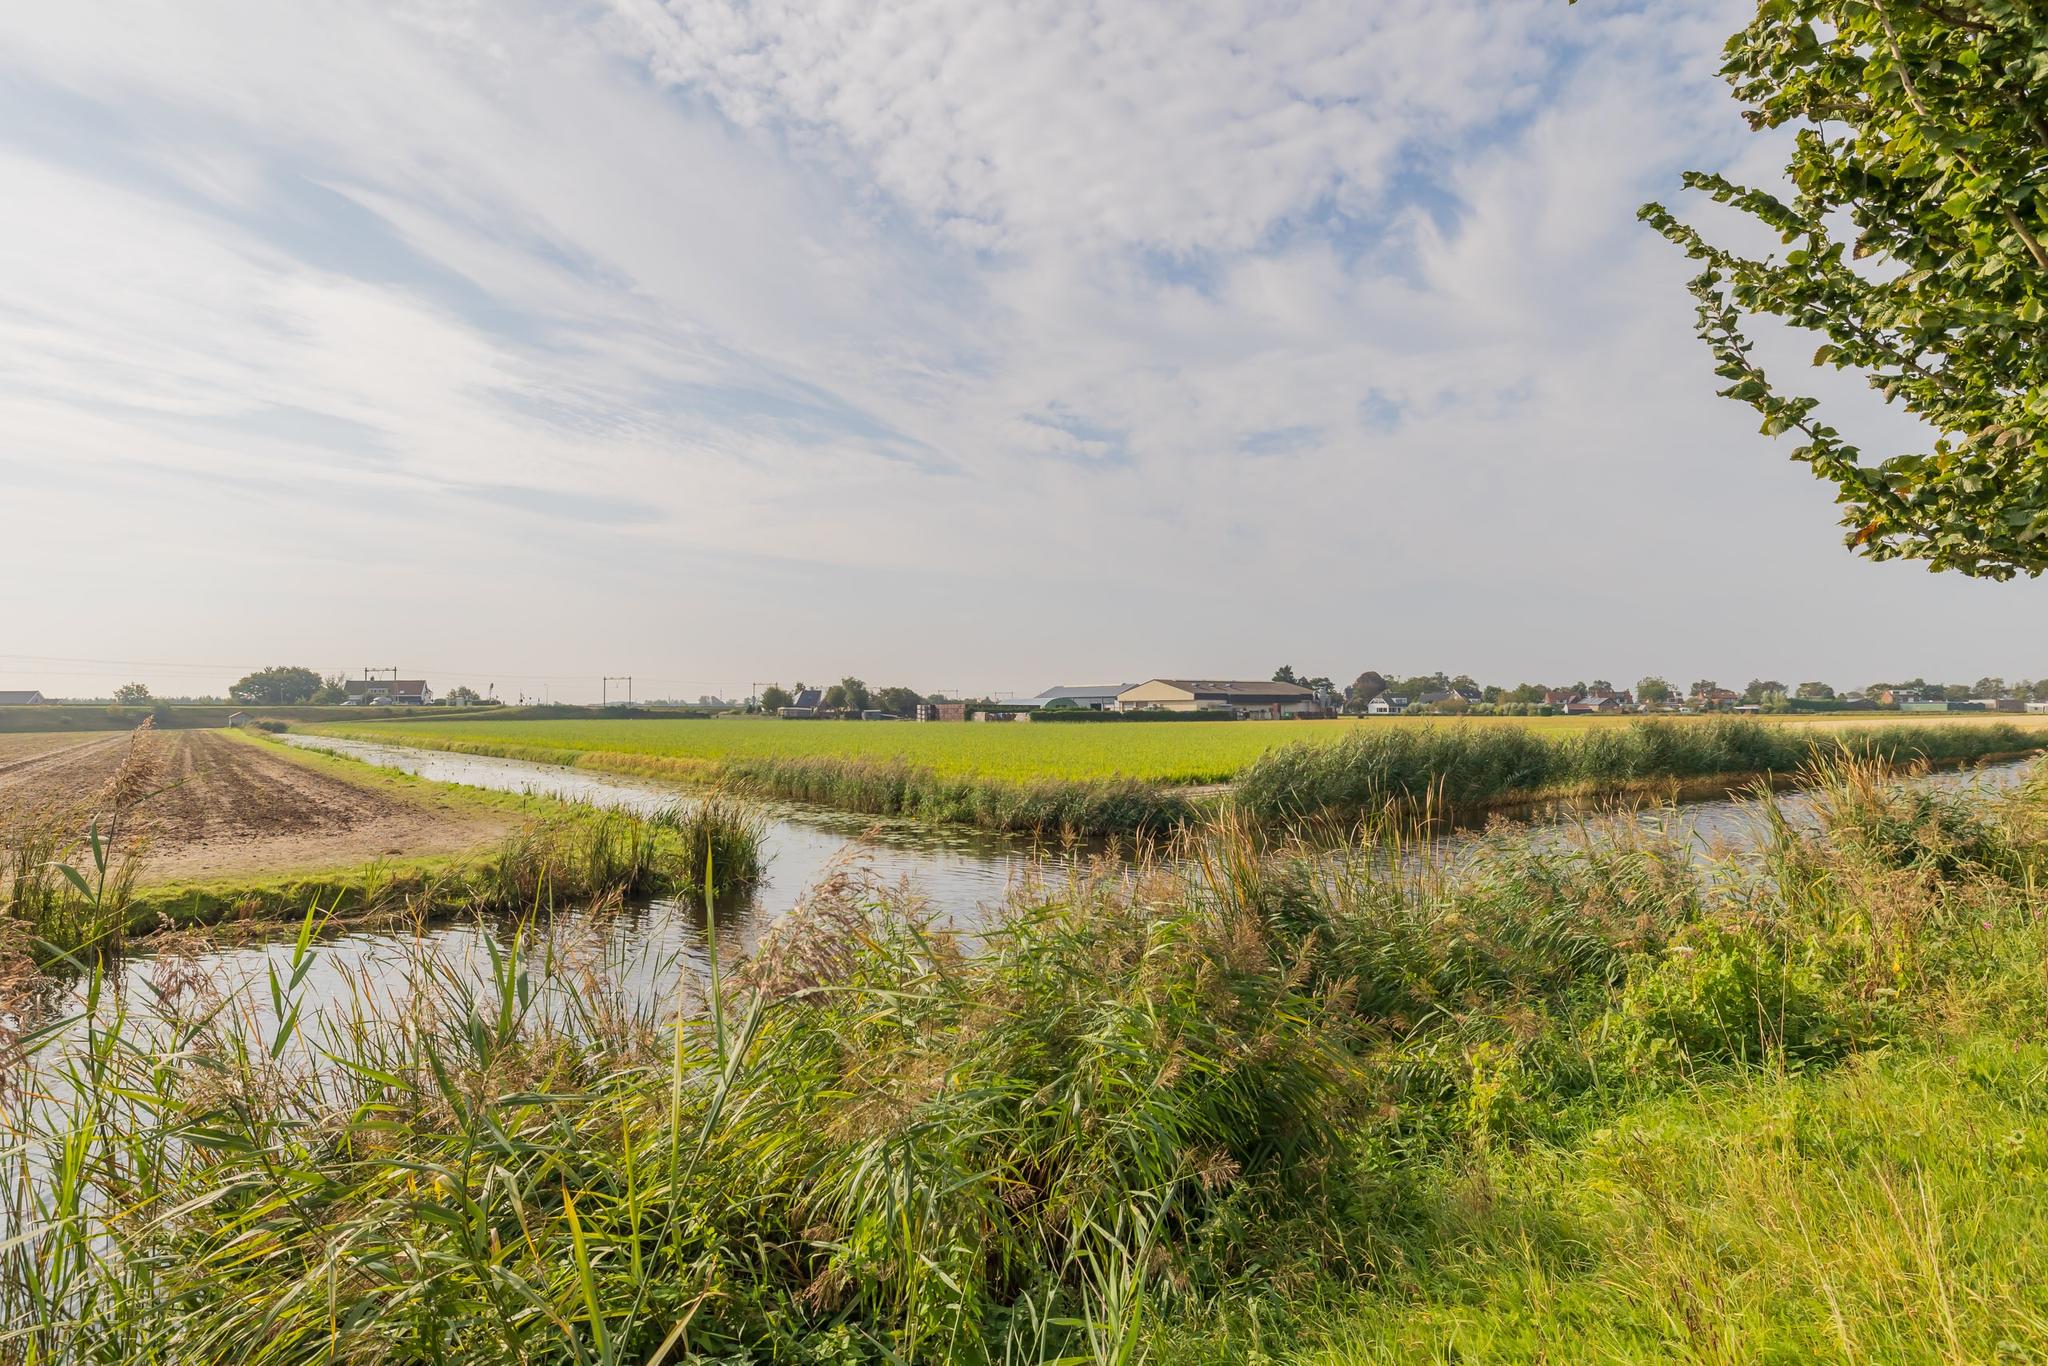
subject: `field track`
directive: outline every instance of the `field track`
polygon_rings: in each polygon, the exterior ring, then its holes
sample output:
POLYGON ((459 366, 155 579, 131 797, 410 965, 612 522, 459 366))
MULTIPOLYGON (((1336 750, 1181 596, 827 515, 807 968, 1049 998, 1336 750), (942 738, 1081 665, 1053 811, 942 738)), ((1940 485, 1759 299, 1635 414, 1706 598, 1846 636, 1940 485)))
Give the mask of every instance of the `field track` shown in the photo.
MULTIPOLYGON (((427 789, 401 790, 369 778, 359 784, 297 761, 280 749, 219 731, 193 730, 141 734, 133 775, 137 789, 148 794, 137 806, 131 847, 143 851, 145 881, 191 881, 238 874, 296 871, 361 865, 380 858, 454 853, 498 838, 515 823, 513 815, 450 800, 427 789)), ((57 818, 83 834, 88 820, 108 806, 107 792, 132 752, 129 734, 85 734, 0 736, 0 823, 57 818)))

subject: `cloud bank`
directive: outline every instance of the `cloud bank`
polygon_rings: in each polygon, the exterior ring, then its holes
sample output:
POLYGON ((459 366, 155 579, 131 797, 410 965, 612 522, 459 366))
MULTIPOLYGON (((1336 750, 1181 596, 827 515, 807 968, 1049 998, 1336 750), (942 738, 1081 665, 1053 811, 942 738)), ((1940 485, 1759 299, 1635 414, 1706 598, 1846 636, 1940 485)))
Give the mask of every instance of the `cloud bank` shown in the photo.
POLYGON ((1080 5, 615 0, 610 4, 62 6, 0 16, 0 169, 17 209, 0 222, 0 568, 14 674, 83 692, 123 660, 416 664, 562 684, 636 670, 688 692, 846 669, 940 687, 1015 687, 1148 672, 1448 666, 1501 676, 1830 670, 2041 669, 2006 653, 2001 622, 2044 601, 2034 584, 1995 588, 1858 564, 1838 548, 1825 495, 1712 395, 1675 260, 1631 216, 1688 164, 1767 168, 1712 70, 1741 3, 1508 0, 1080 5))

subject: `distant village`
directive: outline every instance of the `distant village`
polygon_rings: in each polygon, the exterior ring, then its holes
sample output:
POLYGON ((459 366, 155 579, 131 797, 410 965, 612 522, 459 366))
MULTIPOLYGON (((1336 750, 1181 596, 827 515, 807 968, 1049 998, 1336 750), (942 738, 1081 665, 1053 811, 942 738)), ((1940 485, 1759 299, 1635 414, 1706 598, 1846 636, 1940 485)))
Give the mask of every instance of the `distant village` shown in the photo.
MULTIPOLYGON (((1526 683, 1511 687, 1480 684, 1468 675, 1392 677, 1368 670, 1344 686, 1283 667, 1267 679, 1150 678, 1142 682, 1052 686, 1031 697, 952 698, 897 686, 872 689, 853 676, 827 686, 764 687, 752 696, 732 700, 704 694, 694 700, 607 698, 599 708, 763 714, 787 720, 844 719, 926 722, 1138 719, 1157 720, 1277 720, 1364 716, 1555 716, 1724 713, 1741 714, 1876 711, 1919 712, 1969 711, 2048 712, 2048 681, 1981 679, 1972 684, 1940 684, 1918 679, 1840 691, 1825 683, 1751 679, 1740 691, 1703 678, 1683 690, 1654 675, 1623 689, 1601 679, 1561 686, 1526 683)), ((459 684, 440 694, 425 680, 374 676, 324 677, 309 669, 279 667, 248 675, 229 688, 227 697, 156 698, 139 682, 122 686, 111 698, 55 699, 33 689, 0 690, 0 706, 30 706, 68 702, 130 706, 225 703, 249 706, 468 707, 505 705, 498 697, 459 684)))
POLYGON ((1395 680, 1369 670, 1343 688, 1324 677, 1299 677, 1285 666, 1267 680, 1153 678, 1139 683, 1053 686, 1029 698, 962 700, 920 697, 903 688, 871 693, 855 678, 829 687, 767 688, 758 702, 763 709, 788 720, 849 717, 935 721, 1059 719, 1074 712, 1131 717, 1274 720, 1363 715, 1575 716, 1582 715, 1986 710, 2048 712, 2048 679, 2011 685, 1992 677, 1970 685, 1940 685, 1918 680, 1839 692, 1826 683, 1753 680, 1740 691, 1699 679, 1683 692, 1660 678, 1644 678, 1632 689, 1617 689, 1604 679, 1558 687, 1544 685, 1482 686, 1468 676, 1427 675, 1395 680))

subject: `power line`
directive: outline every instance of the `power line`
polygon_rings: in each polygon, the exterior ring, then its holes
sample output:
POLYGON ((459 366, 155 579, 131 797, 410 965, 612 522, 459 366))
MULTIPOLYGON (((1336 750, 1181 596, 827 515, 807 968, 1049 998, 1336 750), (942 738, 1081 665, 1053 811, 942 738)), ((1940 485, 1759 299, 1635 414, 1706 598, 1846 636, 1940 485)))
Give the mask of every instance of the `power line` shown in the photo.
MULTIPOLYGON (((0 661, 14 661, 26 664, 79 664, 134 668, 166 669, 187 672, 234 671, 251 672, 272 666, 252 664, 248 661, 216 662, 116 659, 73 656, 49 656, 0 652, 0 661)), ((432 664, 413 666, 421 672, 443 676, 504 676, 531 680, 578 681, 587 679, 587 675, 576 673, 555 673, 507 667, 450 667, 432 664)), ((723 688, 733 684, 733 679, 692 679, 675 676, 650 676, 652 682, 663 684, 682 684, 723 688)), ((66 676, 84 676, 81 671, 46 670, 66 676)), ((389 673, 388 667, 374 672, 389 673)))

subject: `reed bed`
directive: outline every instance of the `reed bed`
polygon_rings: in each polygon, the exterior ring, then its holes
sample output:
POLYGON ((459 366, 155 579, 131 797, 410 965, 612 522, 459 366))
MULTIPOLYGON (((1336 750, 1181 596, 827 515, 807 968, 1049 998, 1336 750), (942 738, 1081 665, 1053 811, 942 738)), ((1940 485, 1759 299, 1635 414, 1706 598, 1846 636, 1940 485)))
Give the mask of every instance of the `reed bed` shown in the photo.
MULTIPOLYGON (((1244 817, 1192 833, 1171 863, 1093 866, 1057 888, 1027 888, 972 944, 934 926, 913 897, 842 876, 825 884, 736 971, 678 972, 672 999, 632 1003, 600 965, 563 991, 539 921, 508 935, 482 986, 420 952, 398 1014, 350 1003, 309 1014, 297 1001, 322 952, 313 917, 269 982, 271 1027, 169 988, 128 1004, 96 978, 76 1019, 37 1036, 34 1103, 3 1107, 13 1169, 0 1263, 0 1351, 38 1362, 162 1360, 457 1362, 1244 1360, 1259 1332, 1241 1306, 1306 1302, 1348 1285, 1398 1295, 1451 1253, 1436 1191, 1504 1155, 1564 1152, 1630 1111, 1719 1085, 1828 1074, 1848 1058, 1916 1047, 1966 1018, 1999 1026, 2043 1017, 2039 883, 2048 850, 2048 787, 1994 797, 1906 788, 1882 761, 1836 758, 1816 774, 1820 828, 1797 829, 1762 801, 1769 837, 1757 858, 1702 873, 1677 841, 1624 827, 1560 848, 1502 835, 1456 860, 1389 836, 1346 857, 1271 843, 1244 817)), ((1891 1330, 1954 1360, 2048 1349, 2048 1324, 2021 1311, 2027 1289, 1985 1277, 1985 1311, 1891 1330)))
POLYGON ((864 814, 894 816, 934 823, 971 825, 990 830, 1046 836, 1099 837, 1123 836, 1164 837, 1186 825, 1195 813, 1195 802, 1177 789, 1135 780, 1062 781, 1042 779, 1020 782, 943 774, 906 764, 815 755, 780 758, 730 758, 719 770, 735 789, 759 796, 806 802, 864 814))
POLYGON ((619 810, 564 802, 524 823, 492 848, 467 857, 186 885, 151 885, 139 879, 144 860, 118 843, 118 824, 73 813, 17 822, 0 829, 0 923, 12 927, 40 961, 81 961, 118 951, 127 941, 161 932, 234 922, 247 933, 262 925, 296 924, 308 905, 319 904, 336 925, 471 915, 518 915, 546 907, 701 894, 707 854, 713 855, 720 893, 736 899, 750 894, 765 866, 762 823, 732 799, 715 797, 645 817, 619 810), (90 819, 83 836, 68 821, 90 819))
POLYGON ((759 809, 739 798, 720 793, 689 803, 676 803, 648 817, 651 827, 673 833, 679 845, 673 857, 677 868, 691 871, 675 890, 688 895, 703 895, 731 905, 749 898, 767 868, 762 849, 767 825, 759 809))
POLYGON ((1391 806, 1462 814, 1557 797, 1588 797, 1747 785, 1760 776, 1791 777, 1832 759, 1879 759, 1889 762, 1953 765, 2035 753, 2048 741, 2042 733, 2002 723, 1902 724, 1831 729, 1777 725, 1739 718, 1714 718, 1688 724, 1643 720, 1550 738, 1515 727, 1363 727, 1329 744, 1288 746, 1262 755, 1241 774, 1233 788, 1234 802, 1256 820, 1282 828, 1310 819, 1355 819, 1391 806))

